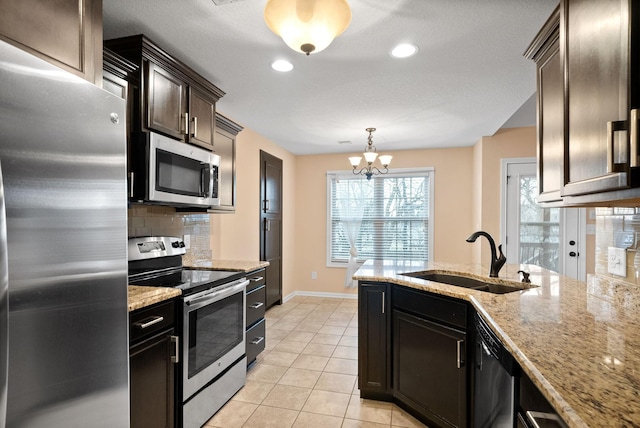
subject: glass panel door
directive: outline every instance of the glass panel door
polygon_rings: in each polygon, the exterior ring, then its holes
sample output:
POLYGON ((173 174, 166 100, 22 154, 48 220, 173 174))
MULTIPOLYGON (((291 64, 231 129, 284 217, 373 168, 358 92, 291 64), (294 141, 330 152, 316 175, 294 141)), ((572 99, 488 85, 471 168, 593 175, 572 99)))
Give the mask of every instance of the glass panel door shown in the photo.
POLYGON ((586 274, 585 257, 580 258, 580 248, 584 248, 585 236, 585 210, 576 208, 543 208, 537 203, 538 187, 535 159, 503 159, 503 174, 505 174, 506 189, 504 193, 503 216, 503 231, 506 235, 504 241, 508 263, 532 264, 581 280, 585 280, 586 274))

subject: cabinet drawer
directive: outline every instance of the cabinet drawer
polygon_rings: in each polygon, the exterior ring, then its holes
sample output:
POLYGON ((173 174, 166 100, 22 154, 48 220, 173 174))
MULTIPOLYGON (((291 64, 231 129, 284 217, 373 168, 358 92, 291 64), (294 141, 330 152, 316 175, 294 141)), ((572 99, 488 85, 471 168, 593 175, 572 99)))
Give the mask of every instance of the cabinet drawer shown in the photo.
POLYGON ((402 286, 396 286, 393 291, 393 306, 422 317, 441 322, 464 329, 466 329, 467 323, 467 307, 465 303, 455 301, 439 296, 420 291, 416 291, 402 286))
POLYGON ((246 333, 246 350, 247 362, 248 364, 252 362, 256 359, 257 355, 265 349, 266 340, 265 333, 265 321, 264 319, 252 326, 246 333))
POLYGON ((250 283, 247 287, 247 292, 251 292, 252 290, 256 289, 261 286, 265 285, 265 269, 260 270, 249 274, 247 276, 250 282, 250 283))
POLYGON ((173 326, 175 321, 175 307, 174 300, 170 300, 152 306, 134 311, 130 315, 130 343, 136 342, 148 337, 153 334, 162 330, 173 326))
POLYGON ((252 325, 257 321, 264 318, 265 312, 266 286, 262 285, 262 286, 251 291, 247 293, 246 298, 246 325, 248 329, 252 325))

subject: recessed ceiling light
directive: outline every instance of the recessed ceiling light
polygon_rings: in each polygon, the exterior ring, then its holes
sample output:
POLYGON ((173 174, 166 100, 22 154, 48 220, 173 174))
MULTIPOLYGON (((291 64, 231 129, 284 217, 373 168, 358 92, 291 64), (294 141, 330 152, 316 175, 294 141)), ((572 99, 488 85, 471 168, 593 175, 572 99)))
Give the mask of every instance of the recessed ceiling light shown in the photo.
POLYGON ((272 69, 277 70, 275 71, 286 72, 290 71, 293 69, 293 65, 288 61, 284 60, 277 60, 271 64, 272 69))
POLYGON ((414 55, 418 52, 418 47, 412 44, 399 44, 391 51, 391 55, 397 58, 406 58, 414 55))

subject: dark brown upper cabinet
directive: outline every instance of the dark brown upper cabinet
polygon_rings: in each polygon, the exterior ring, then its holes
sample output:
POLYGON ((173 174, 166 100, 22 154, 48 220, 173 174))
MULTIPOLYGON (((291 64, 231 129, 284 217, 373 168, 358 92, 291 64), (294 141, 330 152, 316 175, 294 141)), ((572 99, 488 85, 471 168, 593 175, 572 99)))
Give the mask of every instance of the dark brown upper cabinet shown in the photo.
POLYGON ((100 86, 102 79, 102 0, 63 0, 51 1, 29 0, 0 0, 0 38, 51 63, 100 86))
POLYGON ((561 193, 564 182, 564 85, 562 63, 559 51, 559 36, 560 12, 558 7, 554 12, 540 31, 525 54, 527 58, 531 59, 536 63, 537 95, 537 150, 538 168, 539 202, 553 202, 562 200, 561 193))
POLYGON ((212 207, 211 211, 232 213, 235 212, 236 198, 236 139, 239 132, 243 130, 243 127, 216 112, 215 120, 214 141, 214 152, 221 156, 219 190, 220 205, 212 207))
MULTIPOLYGON (((561 41, 565 71, 566 140, 565 147, 567 154, 566 175, 563 195, 580 195, 630 187, 630 169, 631 165, 630 146, 631 133, 638 133, 637 125, 630 121, 631 111, 639 107, 637 95, 631 92, 639 85, 631 79, 632 60, 631 49, 635 36, 632 31, 631 1, 605 2, 598 0, 571 0, 562 2, 561 41)), ((636 20, 635 25, 640 25, 640 21, 636 20)), ((633 166, 638 164, 635 158, 633 166)))
POLYGON ((132 119, 133 123, 132 130, 153 131, 215 151, 215 104, 225 93, 185 64, 175 58, 143 35, 138 35, 105 41, 104 45, 139 66, 138 80, 142 82, 137 93, 132 94, 131 107, 134 111, 132 119))
MULTIPOLYGON (((638 146, 639 131, 638 112, 640 105, 638 71, 638 57, 640 13, 633 0, 606 2, 599 0, 562 0, 558 9, 548 21, 559 21, 559 40, 557 54, 552 46, 550 34, 543 29, 526 54, 538 65, 538 149, 541 193, 540 201, 563 206, 614 205, 637 204, 640 193, 638 146), (558 135, 562 135, 564 145, 558 147, 558 135), (558 180, 559 171, 562 179, 558 195, 558 180), (561 74, 557 75, 558 61, 561 65, 561 74), (563 103, 559 109, 560 97, 563 103)), ((546 23, 547 30, 556 24, 546 23)))

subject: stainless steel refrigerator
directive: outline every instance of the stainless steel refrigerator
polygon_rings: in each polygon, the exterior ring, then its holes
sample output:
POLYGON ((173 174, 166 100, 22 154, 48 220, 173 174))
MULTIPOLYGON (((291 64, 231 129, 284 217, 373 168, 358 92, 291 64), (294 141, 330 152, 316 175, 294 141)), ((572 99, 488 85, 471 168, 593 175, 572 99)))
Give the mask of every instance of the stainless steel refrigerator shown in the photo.
POLYGON ((127 273, 127 244, 125 102, 103 90, 10 45, 0 42, 0 163, 4 200, 0 223, 0 315, 6 315, 0 322, 0 428, 129 427, 127 273), (8 328, 6 313, 6 295, 1 282, 8 277, 8 328))

